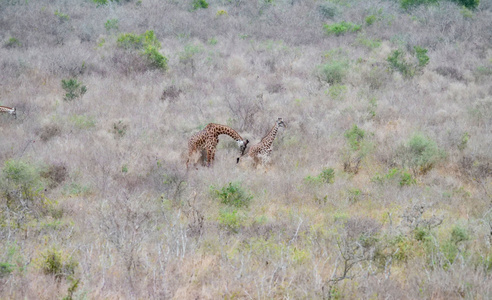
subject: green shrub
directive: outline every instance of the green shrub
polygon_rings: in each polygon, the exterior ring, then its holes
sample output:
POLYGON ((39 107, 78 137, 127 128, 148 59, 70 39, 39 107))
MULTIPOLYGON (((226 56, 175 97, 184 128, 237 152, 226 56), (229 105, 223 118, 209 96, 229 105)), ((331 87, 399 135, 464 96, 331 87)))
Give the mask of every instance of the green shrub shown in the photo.
POLYGON ((403 75, 406 77, 410 77, 414 75, 413 70, 411 64, 406 61, 405 56, 403 52, 399 50, 395 50, 388 56, 387 60, 389 63, 391 68, 398 71, 403 75))
POLYGON ((453 2, 455 2, 469 9, 473 9, 477 8, 480 3, 480 0, 453 0, 453 2))
POLYGON ((68 257, 54 247, 43 252, 42 255, 41 267, 44 273, 52 275, 57 279, 65 278, 74 274, 76 267, 77 269, 78 263, 72 257, 68 257))
POLYGON ((418 61, 418 67, 421 68, 425 67, 429 62, 429 58, 427 55, 428 50, 424 48, 418 47, 420 46, 415 46, 414 48, 416 57, 418 61))
POLYGON ((66 101, 70 101, 83 96, 87 91, 86 85, 82 85, 82 83, 73 78, 70 79, 62 79, 61 84, 66 93, 64 97, 65 102, 66 101))
POLYGON ((15 265, 11 264, 7 262, 0 262, 0 278, 10 275, 13 272, 15 265))
POLYGON ((402 171, 399 183, 400 186, 411 185, 416 183, 416 181, 409 172, 402 171))
POLYGON ((348 67, 348 61, 332 61, 318 67, 318 75, 321 80, 326 82, 330 84, 339 84, 342 82, 346 75, 348 67))
POLYGON ((21 47, 22 45, 18 39, 14 37, 10 37, 4 45, 5 48, 14 48, 21 47))
POLYGON ((454 225, 456 226, 453 226, 451 233, 450 241, 455 244, 460 244, 458 243, 466 241, 470 240, 470 237, 468 232, 466 229, 459 225, 454 225))
POLYGON ((335 177, 335 172, 333 168, 324 168, 321 172, 321 173, 314 177, 312 176, 308 176, 304 179, 306 183, 334 183, 335 177))
POLYGON ((347 32, 356 32, 360 30, 362 26, 348 22, 343 21, 339 23, 327 24, 324 25, 325 32, 329 35, 333 34, 337 36, 341 35, 347 32))
POLYGON ((205 9, 208 8, 209 5, 207 1, 205 0, 193 0, 192 5, 193 9, 196 10, 201 8, 205 9))
POLYGON ((44 189, 46 184, 40 174, 40 170, 33 165, 21 160, 6 160, 0 178, 0 185, 7 200, 20 197, 31 200, 40 192, 44 189), (20 191, 20 194, 15 191, 20 191))
POLYGON ((69 20, 71 18, 68 15, 63 13, 58 10, 56 10, 54 14, 58 17, 61 22, 64 22, 69 20))
POLYGON ((401 187, 409 185, 416 184, 416 181, 411 174, 406 171, 398 169, 399 168, 391 168, 386 175, 376 174, 371 180, 371 181, 382 184, 386 181, 397 181, 401 187))
POLYGON ((168 67, 168 59, 159 52, 161 45, 157 38, 152 30, 144 32, 144 34, 138 35, 132 33, 128 33, 122 34, 118 37, 117 42, 117 46, 126 50, 131 51, 137 51, 143 56, 147 59, 147 61, 151 67, 165 71, 168 67))
POLYGON ((416 62, 414 63, 407 61, 406 57, 404 52, 400 50, 395 50, 388 56, 387 60, 391 69, 395 70, 401 73, 404 77, 409 78, 413 77, 418 73, 422 71, 424 67, 428 64, 429 58, 426 53, 427 53, 427 49, 416 46, 414 48, 416 62))
POLYGON ((372 148, 372 144, 365 139, 366 132, 354 124, 352 128, 346 131, 344 135, 347 140, 347 146, 342 149, 343 153, 342 158, 343 156, 344 171, 350 173, 357 174, 360 167, 360 164, 372 148))
POLYGON ((361 129, 356 125, 354 124, 352 128, 351 129, 346 131, 344 135, 346 138, 351 149, 355 151, 359 150, 361 146, 361 143, 364 138, 365 134, 365 131, 361 129))
POLYGON ((117 19, 108 19, 104 25, 105 28, 108 32, 113 31, 117 31, 119 28, 119 20, 117 19))
MULTIPOLYGON (((92 0, 97 6, 97 7, 106 5, 110 2, 118 3, 123 2, 129 2, 132 0, 92 0)), ((141 1, 137 1, 136 4, 139 5, 139 2, 141 1)))
POLYGON ((224 208, 219 211, 219 213, 218 222, 220 226, 226 229, 230 232, 235 233, 237 233, 241 227, 242 227, 246 217, 243 213, 236 209, 224 208))
POLYGON ((339 12, 339 10, 335 3, 329 2, 324 2, 318 6, 318 10, 322 17, 327 18, 332 18, 338 14, 339 12))
POLYGON ((371 50, 377 48, 381 46, 381 40, 377 39, 373 39, 367 38, 365 34, 363 33, 359 33, 357 36, 356 42, 361 45, 366 47, 371 50))
POLYGON ((413 135, 410 139, 407 144, 406 149, 408 156, 406 160, 406 164, 416 173, 425 173, 433 167, 438 161, 442 159, 444 155, 442 151, 440 151, 435 141, 434 141, 420 133, 418 133, 413 135))
POLYGON ((219 190, 212 187, 211 188, 212 191, 219 200, 223 204, 234 207, 248 207, 250 203, 253 198, 253 196, 247 194, 244 190, 239 183, 234 183, 230 182, 228 185, 223 187, 219 190))
POLYGON ((365 18, 366 25, 370 26, 371 25, 375 23, 377 19, 377 16, 375 15, 370 15, 365 18))
POLYGON ((335 100, 343 100, 344 97, 347 91, 347 86, 345 85, 337 84, 333 84, 333 85, 329 87, 328 93, 331 98, 335 100))
POLYGON ((424 5, 437 4, 439 0, 400 0, 400 4, 402 8, 407 9, 421 5, 424 5))

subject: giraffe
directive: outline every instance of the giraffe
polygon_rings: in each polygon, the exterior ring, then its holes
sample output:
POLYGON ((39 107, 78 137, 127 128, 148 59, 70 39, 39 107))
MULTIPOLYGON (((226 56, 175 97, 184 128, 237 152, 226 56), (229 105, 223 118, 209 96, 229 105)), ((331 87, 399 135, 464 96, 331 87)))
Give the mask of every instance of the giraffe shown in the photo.
POLYGON ((206 151, 207 159, 207 166, 211 165, 215 157, 216 147, 219 141, 219 135, 227 135, 233 138, 237 143, 240 148, 241 155, 243 155, 249 140, 243 138, 233 129, 227 126, 213 123, 210 123, 202 130, 194 134, 190 139, 188 143, 188 158, 186 164, 187 168, 192 156, 197 152, 204 150, 206 151))
MULTIPOLYGON (((251 146, 246 155, 247 156, 253 158, 254 164, 256 167, 261 160, 261 165, 266 165, 270 158, 269 156, 273 149, 273 142, 275 138, 280 127, 286 127, 285 123, 284 123, 282 118, 277 118, 276 122, 272 128, 262 139, 258 144, 251 146)), ((238 163, 240 158, 237 158, 237 163, 238 163)))
POLYGON ((7 113, 13 115, 15 119, 17 118, 16 113, 16 108, 14 107, 12 108, 4 106, 0 106, 0 113, 2 112, 7 113))

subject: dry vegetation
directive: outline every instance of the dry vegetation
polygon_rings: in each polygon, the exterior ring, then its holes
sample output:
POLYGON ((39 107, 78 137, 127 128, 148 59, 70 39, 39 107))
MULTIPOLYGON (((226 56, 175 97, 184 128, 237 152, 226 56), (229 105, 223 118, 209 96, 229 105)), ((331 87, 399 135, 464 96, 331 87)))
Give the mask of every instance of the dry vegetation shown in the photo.
POLYGON ((212 0, 206 1, 145 0, 95 1, 55 0, 0 0, 0 105, 17 107, 17 119, 0 114, 0 299, 281 299, 351 298, 412 299, 492 298, 492 0, 482 0, 474 10, 450 1, 404 8, 412 1, 312 0, 212 0), (219 144, 214 167, 186 171, 184 157, 189 136, 211 122, 230 125, 255 145, 279 117, 288 125, 276 137, 270 166, 257 170, 236 165, 237 147, 225 136, 219 144))

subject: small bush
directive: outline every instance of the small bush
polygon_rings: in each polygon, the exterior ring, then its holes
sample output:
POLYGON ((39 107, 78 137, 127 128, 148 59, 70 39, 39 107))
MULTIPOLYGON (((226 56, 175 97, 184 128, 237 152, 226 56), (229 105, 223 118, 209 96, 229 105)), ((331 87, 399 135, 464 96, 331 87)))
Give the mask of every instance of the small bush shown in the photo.
POLYGON ((48 184, 50 188, 55 188, 68 178, 68 172, 66 166, 63 164, 53 164, 48 167, 44 170, 40 172, 40 176, 48 181, 48 184))
POLYGON ((318 76, 321 80, 326 82, 330 84, 339 84, 342 82, 346 75, 348 67, 348 62, 344 61, 332 61, 318 67, 318 76))
POLYGON ((117 31, 119 28, 119 20, 117 19, 108 19, 104 25, 105 29, 109 32, 113 31, 117 31))
POLYGON ((342 155, 343 159, 344 171, 350 173, 357 174, 359 170, 361 162, 367 155, 372 148, 372 143, 365 139, 366 135, 365 131, 360 128, 355 124, 352 128, 346 131, 344 135, 347 140, 347 146, 342 149, 343 154, 342 155))
POLYGON ((401 73, 405 78, 410 78, 421 72, 428 63, 429 62, 429 58, 426 53, 427 53, 427 49, 416 46, 414 48, 416 62, 414 63, 407 61, 406 57, 404 52, 400 50, 395 50, 388 56, 387 60, 391 69, 395 70, 401 73))
POLYGON ((478 7, 480 3, 480 0, 452 0, 452 1, 457 3, 469 9, 474 9, 478 7))
POLYGON ((71 257, 69 258, 60 251, 53 248, 45 251, 42 255, 41 267, 44 273, 52 275, 58 280, 65 278, 74 274, 76 267, 77 269, 78 263, 71 257))
POLYGON ((226 16, 228 15, 227 11, 223 10, 218 10, 216 14, 217 17, 222 16, 226 16))
POLYGON ((318 6, 318 10, 321 16, 325 18, 332 18, 336 16, 339 12, 339 10, 335 3, 329 2, 325 2, 318 6))
POLYGON ((61 22, 64 22, 69 20, 71 18, 68 15, 63 13, 58 10, 56 10, 54 14, 58 17, 61 22))
POLYGON ((400 147, 397 154, 402 165, 411 169, 414 174, 424 174, 428 171, 446 155, 439 149, 435 141, 434 141, 420 133, 415 133, 405 145, 400 147))
POLYGON ((345 95, 347 92, 347 87, 346 85, 334 84, 333 85, 329 87, 328 93, 331 98, 339 101, 344 99, 345 95))
POLYGON ((195 10, 203 8, 204 9, 208 8, 209 5, 207 1, 205 0, 193 0, 192 5, 193 9, 195 10))
POLYGON ((364 138, 365 134, 365 131, 361 129, 356 125, 354 124, 355 125, 351 129, 346 131, 344 135, 347 139, 349 145, 352 150, 356 151, 360 149, 361 147, 361 143, 364 138))
POLYGON ((398 71, 403 75, 406 77, 410 77, 413 76, 413 70, 410 64, 406 61, 404 53, 400 50, 394 50, 387 59, 389 63, 391 68, 398 71))
POLYGON ((168 67, 168 59, 159 52, 161 45, 157 39, 153 31, 150 30, 145 32, 144 34, 138 35, 130 33, 121 34, 117 40, 117 46, 123 49, 130 51, 137 51, 144 57, 145 57, 148 63, 151 67, 165 71, 168 67))
POLYGON ((434 4, 438 3, 438 0, 400 0, 400 4, 402 8, 407 9, 421 5, 427 5, 434 4))
POLYGON ((399 183, 400 186, 406 186, 411 185, 416 183, 416 181, 412 176, 410 173, 404 171, 400 173, 402 174, 401 175, 399 183))
POLYGON ((6 160, 1 173, 0 184, 7 199, 11 199, 20 197, 32 200, 38 193, 44 189, 45 183, 37 167, 21 160, 6 160), (20 194, 15 191, 20 191, 20 194))
POLYGON ((158 49, 154 46, 149 45, 145 47, 144 51, 144 55, 147 59, 149 61, 150 65, 157 69, 166 70, 167 70, 168 66, 168 60, 166 57, 159 53, 158 49))
POLYGON ((211 186, 212 191, 222 204, 224 204, 235 207, 248 207, 250 203, 253 198, 253 196, 247 194, 244 190, 239 183, 232 183, 230 182, 227 186, 223 187, 219 190, 218 190, 211 186))
POLYGON ((41 141, 46 142, 53 138, 53 137, 58 136, 61 134, 61 128, 56 124, 48 124, 39 129, 38 132, 37 132, 41 140, 41 141))
POLYGON ((170 86, 166 87, 163 91, 161 95, 160 100, 165 101, 174 102, 177 100, 179 96, 182 92, 182 90, 173 85, 170 86))
POLYGON ((4 45, 4 47, 9 49, 12 48, 17 48, 22 46, 22 45, 18 39, 14 37, 10 37, 4 45))
POLYGON ((66 101, 70 101, 83 96, 87 91, 87 87, 80 82, 73 78, 69 79, 62 79, 61 84, 66 93, 64 97, 65 102, 66 101))
POLYGON ((124 137, 128 128, 128 125, 123 123, 120 119, 117 123, 113 123, 113 129, 112 131, 114 135, 118 138, 120 138, 124 137))
POLYGON ((0 262, 0 278, 10 275, 13 272, 15 265, 11 264, 7 262, 0 262))
POLYGON ((418 47, 420 46, 415 46, 414 48, 416 57, 418 61, 418 67, 421 68, 425 67, 428 63, 429 62, 429 58, 427 55, 428 50, 424 48, 418 47))
POLYGON ((361 29, 361 25, 354 24, 349 22, 341 21, 343 22, 331 24, 325 24, 324 27, 325 31, 328 35, 332 35, 333 34, 337 36, 344 34, 347 32, 356 32, 360 30, 361 29))
POLYGON ((361 45, 366 47, 370 50, 377 48, 381 46, 381 40, 377 39, 375 39, 367 38, 365 34, 363 33, 359 33, 357 36, 356 42, 361 45))
POLYGON ((375 23, 377 19, 377 16, 375 15, 370 15, 365 18, 366 25, 370 26, 371 25, 375 23))
POLYGON ((304 179, 306 183, 327 183, 331 184, 334 183, 335 179, 335 172, 333 168, 324 168, 321 172, 321 173, 314 177, 312 176, 308 176, 304 179))
POLYGON ((236 209, 224 208, 219 211, 219 215, 218 220, 220 226, 226 229, 230 232, 233 233, 237 233, 241 227, 242 227, 246 217, 244 214, 236 209))

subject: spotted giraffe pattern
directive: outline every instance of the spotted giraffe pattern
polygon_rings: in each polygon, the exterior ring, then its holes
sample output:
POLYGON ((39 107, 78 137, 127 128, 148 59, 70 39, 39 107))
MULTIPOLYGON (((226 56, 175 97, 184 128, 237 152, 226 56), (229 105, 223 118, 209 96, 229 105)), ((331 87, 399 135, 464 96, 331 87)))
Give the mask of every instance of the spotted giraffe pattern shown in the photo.
POLYGON ((4 106, 0 106, 0 113, 6 113, 10 114, 14 116, 14 118, 17 118, 16 113, 16 109, 15 107, 13 108, 8 107, 4 106))
MULTIPOLYGON (((246 155, 254 159, 254 164, 256 165, 261 162, 263 165, 267 164, 270 158, 270 155, 273 149, 273 142, 275 138, 280 127, 286 127, 285 123, 284 123, 282 118, 278 118, 275 124, 269 132, 262 139, 259 143, 252 146, 248 151, 246 155)), ((239 163, 239 157, 237 161, 239 163)))
POLYGON ((249 141, 242 138, 236 131, 231 128, 227 126, 213 123, 210 123, 202 130, 194 134, 190 139, 188 143, 188 151, 189 149, 188 159, 186 163, 187 168, 193 154, 202 150, 202 149, 206 151, 207 155, 207 166, 210 166, 214 160, 215 156, 216 147, 219 141, 219 135, 227 135, 233 138, 237 142, 239 147, 240 147, 241 155, 243 155, 247 145, 249 141))

